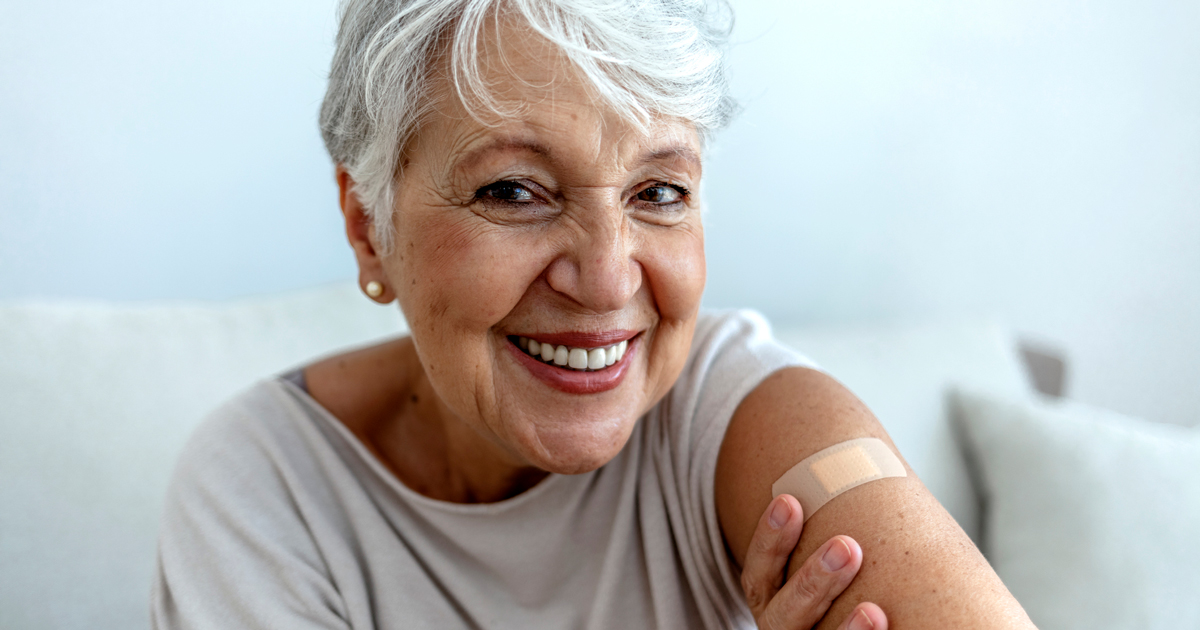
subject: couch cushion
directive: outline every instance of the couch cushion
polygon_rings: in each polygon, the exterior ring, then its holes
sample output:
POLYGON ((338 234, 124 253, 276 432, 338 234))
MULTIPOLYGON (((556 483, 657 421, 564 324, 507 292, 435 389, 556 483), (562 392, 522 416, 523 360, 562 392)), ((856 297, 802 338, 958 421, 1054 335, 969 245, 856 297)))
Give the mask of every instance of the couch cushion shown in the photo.
POLYGON ((820 329, 776 328, 776 336, 817 362, 861 398, 878 417, 914 471, 974 541, 979 542, 979 502, 969 476, 967 464, 958 447, 945 403, 945 391, 954 384, 966 385, 1018 399, 1031 399, 1033 392, 1020 361, 1015 340, 1003 325, 983 322, 946 325, 841 327, 820 329))
POLYGON ((226 398, 259 379, 332 350, 402 332, 403 324, 397 309, 375 306, 350 283, 271 298, 248 299, 220 305, 157 305, 29 304, 0 307, 0 543, 0 628, 146 628, 149 588, 161 502, 175 456, 199 418, 226 398))
MULTIPOLYGON (((356 285, 346 284, 290 294, 218 304, 113 305, 84 304, 23 304, 0 308, 0 468, 0 627, 41 628, 144 628, 161 501, 176 454, 198 420, 219 403, 256 380, 341 348, 404 332, 397 309, 377 307, 359 293, 356 285)), ((942 389, 956 380, 1019 396, 1028 392, 1010 340, 1001 327, 971 326, 779 331, 779 336, 821 363, 858 393, 879 415, 914 468, 968 531, 974 533, 975 504, 943 417, 942 389)))
POLYGON ((985 500, 984 549, 1001 578, 1040 628, 1064 630, 1116 629, 1145 630, 1200 627, 1200 429, 1150 423, 1075 403, 1014 403, 972 393, 958 393, 955 400, 965 439, 978 462, 985 500))

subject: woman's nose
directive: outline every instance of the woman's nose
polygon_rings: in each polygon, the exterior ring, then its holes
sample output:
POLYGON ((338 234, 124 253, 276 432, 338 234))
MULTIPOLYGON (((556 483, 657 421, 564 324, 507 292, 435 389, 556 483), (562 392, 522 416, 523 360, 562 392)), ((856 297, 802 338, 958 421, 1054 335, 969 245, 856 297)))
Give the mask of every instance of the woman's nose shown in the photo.
POLYGON ((625 307, 641 287, 642 270, 635 258, 630 224, 622 209, 617 208, 593 215, 594 220, 576 225, 564 249, 547 270, 547 281, 551 287, 589 310, 600 313, 615 311, 625 307))

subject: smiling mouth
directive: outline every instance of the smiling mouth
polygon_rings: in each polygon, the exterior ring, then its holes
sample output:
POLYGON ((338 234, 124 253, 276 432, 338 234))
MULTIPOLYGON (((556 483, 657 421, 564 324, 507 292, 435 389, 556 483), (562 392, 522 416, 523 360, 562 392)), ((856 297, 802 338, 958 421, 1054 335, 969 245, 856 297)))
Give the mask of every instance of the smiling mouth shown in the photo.
POLYGON ((542 362, 562 368, 582 372, 602 370, 617 364, 624 358, 629 344, 629 339, 608 346, 592 348, 585 348, 551 344, 520 336, 513 336, 508 339, 526 354, 542 362))

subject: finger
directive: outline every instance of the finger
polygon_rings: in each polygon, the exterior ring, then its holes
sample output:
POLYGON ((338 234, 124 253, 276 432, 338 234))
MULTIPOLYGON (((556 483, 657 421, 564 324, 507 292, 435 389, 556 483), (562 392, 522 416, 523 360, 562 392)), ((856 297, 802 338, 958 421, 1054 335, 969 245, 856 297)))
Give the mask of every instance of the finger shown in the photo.
POLYGON ((878 606, 872 603, 865 602, 858 605, 840 626, 838 630, 887 630, 888 624, 886 616, 878 606))
POLYGON ((792 575, 767 606, 760 624, 772 628, 810 628, 820 621, 836 597, 840 595, 851 582, 860 568, 862 560, 862 550, 858 543, 848 536, 834 536, 806 559, 799 571, 792 575))
POLYGON ((798 541, 803 527, 803 511, 798 501, 790 495, 780 495, 770 502, 759 521, 746 554, 741 580, 743 590, 750 608, 756 619, 762 614, 783 583, 785 570, 788 560, 798 541))

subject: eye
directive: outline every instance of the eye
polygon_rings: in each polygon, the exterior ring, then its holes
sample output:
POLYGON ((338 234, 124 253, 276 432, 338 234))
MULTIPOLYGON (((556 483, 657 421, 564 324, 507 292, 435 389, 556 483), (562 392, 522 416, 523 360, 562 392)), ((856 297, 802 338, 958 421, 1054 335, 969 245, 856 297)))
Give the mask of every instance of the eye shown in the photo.
POLYGON ((670 205, 682 202, 689 193, 687 189, 681 186, 663 184, 659 183, 647 187, 638 192, 636 197, 638 201, 644 202, 656 205, 670 205))
POLYGON ((476 193, 476 200, 490 200, 508 203, 531 203, 537 200, 533 192, 528 188, 516 182, 508 181, 500 181, 482 187, 476 193))
POLYGON ((489 221, 505 225, 522 225, 539 223, 553 218, 560 210, 551 191, 530 180, 521 179, 496 181, 481 187, 477 190, 471 203, 472 211, 489 221))

